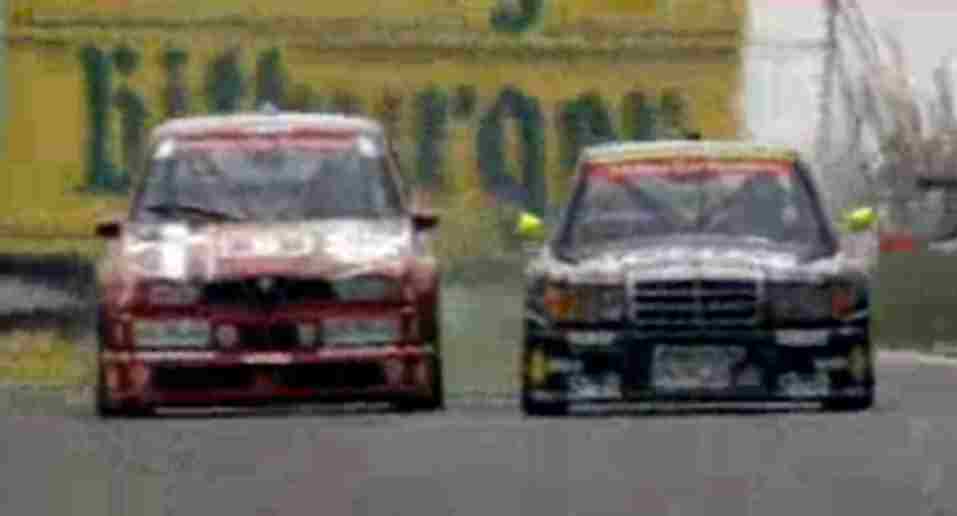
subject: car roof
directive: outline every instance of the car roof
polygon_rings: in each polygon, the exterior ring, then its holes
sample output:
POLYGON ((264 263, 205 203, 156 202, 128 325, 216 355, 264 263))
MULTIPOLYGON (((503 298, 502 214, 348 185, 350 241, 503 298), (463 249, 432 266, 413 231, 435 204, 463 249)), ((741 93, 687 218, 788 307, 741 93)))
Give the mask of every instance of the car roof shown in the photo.
POLYGON ((698 140, 689 141, 674 140, 649 142, 641 141, 629 141, 605 143, 586 147, 582 152, 582 160, 586 162, 608 162, 642 160, 655 160, 677 158, 724 159, 745 160, 749 159, 795 161, 799 160, 799 153, 789 146, 744 141, 698 140))
POLYGON ((155 141, 167 138, 192 138, 233 133, 238 136, 245 134, 260 134, 271 131, 282 132, 323 132, 349 134, 361 133, 380 138, 384 132, 380 123, 362 116, 325 113, 307 113, 281 112, 269 113, 249 112, 221 115, 193 116, 171 119, 154 128, 151 134, 151 140, 155 141))

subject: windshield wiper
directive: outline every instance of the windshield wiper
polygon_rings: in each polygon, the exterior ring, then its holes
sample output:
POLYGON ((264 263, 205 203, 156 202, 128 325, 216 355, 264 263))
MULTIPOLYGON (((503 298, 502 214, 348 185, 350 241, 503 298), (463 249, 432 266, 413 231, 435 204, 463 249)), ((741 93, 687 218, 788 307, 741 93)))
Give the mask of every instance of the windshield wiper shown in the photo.
POLYGON ((163 203, 146 206, 145 210, 167 216, 176 213, 199 216, 208 219, 212 219, 218 221, 228 221, 237 222, 247 220, 247 218, 242 216, 193 205, 173 203, 163 203))

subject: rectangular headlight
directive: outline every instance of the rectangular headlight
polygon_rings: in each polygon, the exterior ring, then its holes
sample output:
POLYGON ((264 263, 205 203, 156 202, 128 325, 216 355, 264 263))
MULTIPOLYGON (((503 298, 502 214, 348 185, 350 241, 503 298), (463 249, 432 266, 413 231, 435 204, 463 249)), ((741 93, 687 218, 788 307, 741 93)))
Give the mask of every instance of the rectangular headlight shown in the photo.
POLYGON ((767 294, 772 320, 783 321, 815 321, 828 320, 832 318, 832 303, 833 291, 831 286, 827 284, 778 284, 768 286, 767 294))
POLYGON ((342 301, 364 302, 396 302, 402 300, 401 282, 399 280, 382 276, 360 276, 332 282, 337 298, 342 301))
POLYGON ((392 343, 402 339, 401 321, 398 317, 380 318, 352 318, 340 317, 324 319, 321 324, 322 342, 327 345, 338 346, 357 346, 392 343))
POLYGON ((624 314, 626 299, 624 287, 615 286, 588 285, 547 285, 543 295, 543 304, 549 316, 556 321, 580 322, 587 323, 614 322, 621 320, 624 314))
POLYGON ((133 322, 133 337, 136 347, 204 347, 209 344, 211 337, 211 328, 208 321, 200 319, 164 319, 156 320, 140 319, 133 322))

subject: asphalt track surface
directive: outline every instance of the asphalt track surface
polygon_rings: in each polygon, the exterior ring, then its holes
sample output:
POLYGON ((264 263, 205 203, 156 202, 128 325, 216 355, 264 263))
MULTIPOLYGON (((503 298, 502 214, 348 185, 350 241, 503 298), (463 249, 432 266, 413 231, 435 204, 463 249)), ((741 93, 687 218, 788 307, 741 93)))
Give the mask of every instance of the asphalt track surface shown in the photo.
POLYGON ((865 413, 670 414, 525 420, 511 400, 465 400, 454 403, 445 413, 420 415, 302 409, 283 409, 227 414, 183 414, 156 419, 100 421, 91 412, 89 394, 0 388, 0 513, 12 515, 230 515, 581 515, 642 514, 665 515, 957 515, 957 363, 897 353, 880 356, 878 407, 865 413))

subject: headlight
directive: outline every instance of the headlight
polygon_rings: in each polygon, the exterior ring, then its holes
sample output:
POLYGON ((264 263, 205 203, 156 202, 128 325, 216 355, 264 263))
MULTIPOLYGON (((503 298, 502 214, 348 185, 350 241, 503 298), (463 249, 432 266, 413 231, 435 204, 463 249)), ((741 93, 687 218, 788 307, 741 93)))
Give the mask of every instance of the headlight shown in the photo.
POLYGON ((208 345, 211 339, 211 329, 208 321, 195 319, 150 320, 142 319, 134 321, 133 328, 133 339, 137 347, 204 347, 208 345))
POLYGON ((142 290, 144 294, 146 303, 158 306, 178 306, 191 305, 197 303, 201 296, 201 290, 198 286, 184 283, 168 282, 151 282, 143 285, 142 290))
POLYGON ((385 277, 373 276, 361 276, 337 281, 332 284, 338 300, 345 301, 377 301, 394 302, 402 300, 402 286, 399 280, 385 277))
POLYGON ((625 301, 624 287, 612 286, 584 285, 562 285, 552 284, 545 287, 542 301, 547 314, 556 321, 593 323, 618 321, 623 317, 625 301))
POLYGON ((392 343, 401 340, 402 336, 401 325, 399 318, 325 318, 321 324, 322 343, 335 347, 344 346, 354 346, 377 345, 392 343))
POLYGON ((853 284, 839 282, 814 285, 806 284, 786 284, 770 285, 768 289, 768 295, 772 319, 780 321, 815 321, 845 318, 853 312, 858 303, 858 293, 853 284))

